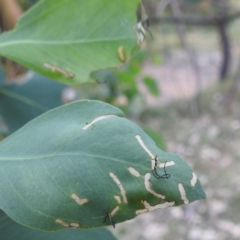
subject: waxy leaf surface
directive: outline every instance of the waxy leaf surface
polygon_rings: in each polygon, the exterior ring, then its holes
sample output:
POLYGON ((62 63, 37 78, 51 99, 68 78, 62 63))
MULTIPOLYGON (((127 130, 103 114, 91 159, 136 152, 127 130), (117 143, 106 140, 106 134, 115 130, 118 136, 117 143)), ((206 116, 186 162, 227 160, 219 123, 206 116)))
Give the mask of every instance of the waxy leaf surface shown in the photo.
POLYGON ((71 103, 47 112, 32 121, 0 143, 0 208, 14 220, 32 228, 50 231, 73 227, 85 229, 111 225, 113 221, 117 223, 131 219, 142 213, 150 211, 192 202, 196 200, 205 198, 205 194, 202 189, 200 184, 192 170, 178 155, 161 151, 144 131, 134 123, 126 119, 120 110, 108 104, 97 101, 89 101, 85 100, 71 103), (168 174, 169 178, 158 178, 166 174, 168 174), (108 212, 109 216, 103 221, 108 212))
POLYGON ((93 71, 110 67, 118 67, 121 63, 118 56, 118 48, 123 46, 129 58, 133 49, 136 45, 136 36, 133 27, 137 24, 136 11, 139 0, 87 0, 42 0, 28 11, 20 20, 16 27, 13 31, 5 33, 0 37, 0 55, 7 57, 39 73, 67 84, 72 85, 86 81, 90 79, 89 75, 93 71))

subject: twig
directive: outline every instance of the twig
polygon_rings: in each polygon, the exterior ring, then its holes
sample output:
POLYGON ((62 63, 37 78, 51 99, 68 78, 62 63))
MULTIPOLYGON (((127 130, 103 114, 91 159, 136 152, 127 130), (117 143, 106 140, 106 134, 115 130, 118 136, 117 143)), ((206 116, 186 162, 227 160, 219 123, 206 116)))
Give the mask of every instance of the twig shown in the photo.
MULTIPOLYGON (((197 62, 196 61, 193 50, 190 47, 187 41, 185 26, 182 24, 177 24, 176 27, 178 34, 187 53, 189 58, 190 63, 195 74, 196 82, 197 93, 199 94, 201 90, 201 80, 200 73, 197 62)), ((170 4, 174 17, 182 17, 182 13, 178 4, 177 0, 172 0, 170 3, 170 4)), ((190 102, 190 107, 192 115, 195 119, 199 114, 197 100, 195 102, 194 100, 190 102)))

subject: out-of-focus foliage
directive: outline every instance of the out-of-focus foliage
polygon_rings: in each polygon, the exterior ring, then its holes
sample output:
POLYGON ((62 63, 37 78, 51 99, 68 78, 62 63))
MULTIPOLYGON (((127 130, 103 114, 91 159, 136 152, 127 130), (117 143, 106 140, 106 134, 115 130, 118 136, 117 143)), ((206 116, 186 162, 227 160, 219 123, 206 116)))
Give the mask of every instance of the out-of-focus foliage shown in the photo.
POLYGON ((163 136, 159 132, 155 131, 148 127, 143 127, 143 129, 149 136, 156 144, 156 146, 160 148, 161 150, 165 151, 167 150, 166 143, 163 136))
POLYGON ((148 89, 152 95, 157 96, 159 95, 159 91, 158 86, 156 82, 156 80, 151 77, 145 77, 143 80, 145 85, 146 85, 148 89))
POLYGON ((0 73, 0 114, 2 120, 3 120, 6 128, 3 132, 8 135, 12 133, 17 130, 29 121, 41 114, 51 109, 59 106, 63 104, 62 99, 62 92, 66 86, 60 83, 51 80, 47 78, 31 72, 29 72, 29 80, 24 83, 19 84, 17 83, 8 84, 4 83, 4 75, 0 73))

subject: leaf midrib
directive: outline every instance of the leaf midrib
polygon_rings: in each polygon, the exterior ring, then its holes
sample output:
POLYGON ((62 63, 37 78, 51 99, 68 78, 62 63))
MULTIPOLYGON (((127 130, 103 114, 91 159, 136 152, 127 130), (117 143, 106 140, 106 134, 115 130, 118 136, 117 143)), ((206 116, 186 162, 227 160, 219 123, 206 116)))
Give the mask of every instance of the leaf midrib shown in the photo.
POLYGON ((79 44, 97 43, 104 42, 118 41, 127 40, 133 40, 136 38, 132 37, 121 37, 123 38, 117 37, 119 38, 112 38, 108 39, 104 38, 95 39, 87 40, 85 38, 85 40, 63 41, 37 41, 39 40, 33 41, 14 41, 1 44, 0 43, 0 48, 3 47, 14 45, 27 44, 31 44, 36 45, 34 44, 43 45, 56 45, 79 44))
MULTIPOLYGON (((129 165, 129 161, 120 160, 116 158, 114 158, 103 156, 90 154, 86 154, 82 153, 83 154, 75 153, 65 153, 67 154, 61 153, 59 153, 57 154, 42 155, 35 157, 31 157, 13 158, 15 157, 8 158, 4 158, 0 157, 0 161, 22 161, 27 160, 25 161, 34 160, 38 160, 42 159, 55 157, 70 156, 80 156, 87 157, 98 158, 106 160, 110 160, 121 163, 128 163, 129 165)), ((136 164, 132 163, 130 164, 134 165, 136 164)))

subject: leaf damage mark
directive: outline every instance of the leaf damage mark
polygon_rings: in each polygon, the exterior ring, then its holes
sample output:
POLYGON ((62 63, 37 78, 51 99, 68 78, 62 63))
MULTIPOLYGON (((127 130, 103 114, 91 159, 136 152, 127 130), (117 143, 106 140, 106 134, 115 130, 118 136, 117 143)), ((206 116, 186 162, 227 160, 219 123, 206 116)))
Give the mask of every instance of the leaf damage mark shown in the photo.
POLYGON ((81 129, 85 130, 92 126, 93 124, 104 119, 112 117, 119 117, 116 115, 103 115, 105 116, 101 116, 94 119, 91 123, 88 123, 81 129))
POLYGON ((74 193, 70 196, 78 203, 76 204, 82 205, 88 202, 88 199, 81 198, 76 194, 74 193))
POLYGON ((155 159, 155 156, 146 146, 139 135, 136 135, 135 137, 141 146, 148 154, 151 158, 151 159, 155 159))
POLYGON ((120 196, 116 195, 114 197, 119 204, 121 204, 121 200, 120 196))
POLYGON ((48 69, 49 69, 54 72, 57 72, 67 77, 67 78, 71 78, 71 79, 75 77, 75 74, 72 73, 58 67, 54 65, 48 63, 44 63, 43 66, 48 69))
POLYGON ((146 201, 142 201, 140 202, 144 205, 145 209, 141 209, 136 211, 136 215, 137 215, 148 212, 153 211, 157 209, 164 209, 172 206, 176 203, 174 201, 170 202, 167 202, 155 205, 156 206, 152 206, 146 201))
POLYGON ((110 172, 109 174, 110 176, 113 180, 118 186, 120 190, 121 194, 123 198, 123 202, 125 203, 129 203, 128 202, 126 195, 126 192, 123 186, 120 181, 114 173, 110 172))
POLYGON ((129 167, 128 169, 131 174, 136 177, 140 177, 141 175, 135 168, 129 167))
POLYGON ((149 174, 148 172, 144 177, 144 181, 145 187, 147 190, 149 192, 158 198, 163 199, 165 199, 165 196, 162 195, 155 192, 152 188, 150 180, 151 176, 150 172, 149 174))
POLYGON ((175 164, 175 162, 173 161, 169 161, 171 162, 167 162, 159 164, 159 167, 162 168, 172 166, 176 165, 175 164))
POLYGON ((185 190, 182 183, 180 183, 179 182, 178 187, 181 197, 182 201, 183 199, 184 204, 188 204, 189 203, 189 199, 188 201, 185 190))
POLYGON ((67 223, 60 219, 56 219, 56 223, 58 223, 64 227, 67 228, 80 228, 80 224, 78 223, 67 223))
POLYGON ((193 171, 192 176, 192 178, 190 182, 191 182, 191 186, 195 187, 194 186, 196 185, 197 181, 197 177, 195 173, 193 171))
POLYGON ((114 216, 119 209, 119 206, 118 206, 114 208, 110 214, 112 216, 114 216))

